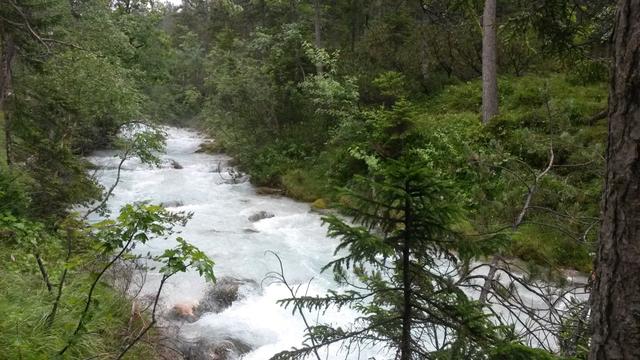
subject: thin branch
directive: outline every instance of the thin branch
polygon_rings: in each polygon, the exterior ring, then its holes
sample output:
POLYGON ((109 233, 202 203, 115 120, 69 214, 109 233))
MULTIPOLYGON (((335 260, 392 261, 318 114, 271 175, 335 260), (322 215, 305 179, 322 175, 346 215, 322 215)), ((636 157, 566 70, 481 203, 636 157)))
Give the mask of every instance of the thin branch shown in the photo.
POLYGON ((52 285, 49 278, 48 273, 42 260, 41 256, 38 252, 35 256, 40 271, 47 288, 49 293, 53 292, 52 291, 52 285))
MULTIPOLYGON (((283 264, 278 254, 273 251, 267 251, 267 253, 271 253, 277 260, 280 268, 279 279, 282 284, 284 284, 290 293, 294 302, 294 312, 297 310, 303 320, 312 344, 312 350, 318 360, 322 360, 319 355, 317 351, 317 342, 313 333, 312 328, 309 324, 303 311, 301 305, 296 302, 297 291, 294 291, 292 287, 288 283, 285 277, 284 272, 283 264)), ((311 279, 308 284, 309 285, 313 279, 311 279)), ((308 293, 308 286, 307 291, 308 293)))
POLYGON ((133 241, 133 238, 136 232, 132 233, 127 242, 120 251, 98 274, 92 283, 88 293, 86 301, 85 306, 81 314, 80 318, 71 338, 64 347, 58 354, 63 355, 72 344, 73 337, 77 336, 81 329, 84 324, 85 319, 91 304, 93 294, 97 285, 104 274, 127 250, 133 241))
POLYGON ((82 220, 87 220, 88 216, 95 212, 104 207, 113 193, 113 192, 119 183, 121 178, 121 172, 124 162, 128 159, 131 149, 127 148, 122 156, 117 168, 117 173, 115 182, 111 186, 106 193, 103 199, 99 204, 88 211, 83 215, 82 220))
MULTIPOLYGON (((534 177, 534 183, 530 186, 528 186, 528 192, 522 207, 512 226, 512 231, 516 231, 518 227, 522 224, 524 218, 529 208, 534 195, 538 188, 540 182, 549 172, 553 166, 555 155, 554 156, 553 146, 550 146, 548 166, 545 169, 534 177)), ((485 280, 485 282, 480 294, 479 299, 480 303, 485 303, 498 267, 500 260, 499 254, 495 254, 492 259, 489 271, 485 280)))
POLYGON ((165 283, 171 276, 175 274, 175 272, 168 275, 163 275, 159 286, 155 296, 151 315, 152 319, 150 323, 144 328, 134 340, 127 345, 117 357, 116 360, 122 359, 127 352, 137 343, 141 340, 144 335, 155 325, 157 321, 156 317, 157 307, 163 287, 165 283))

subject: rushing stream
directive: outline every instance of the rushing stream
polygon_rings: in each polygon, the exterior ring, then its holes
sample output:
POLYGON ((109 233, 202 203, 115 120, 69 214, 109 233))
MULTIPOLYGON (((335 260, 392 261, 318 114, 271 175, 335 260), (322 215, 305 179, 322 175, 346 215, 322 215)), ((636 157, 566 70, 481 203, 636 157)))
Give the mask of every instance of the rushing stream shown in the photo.
MULTIPOLYGON (((254 285, 241 287, 239 299, 219 312, 207 312, 199 315, 196 321, 183 323, 179 331, 181 337, 192 340, 204 337, 213 342, 228 340, 245 345, 251 349, 242 359, 266 360, 277 352, 299 346, 303 343, 305 330, 303 319, 277 304, 277 300, 291 296, 284 285, 264 280, 267 273, 279 270, 278 261, 269 251, 277 253, 283 262, 286 280, 294 286, 301 285, 302 292, 311 295, 325 293, 328 288, 337 288, 330 273, 320 274, 320 268, 332 260, 337 240, 328 238, 319 214, 312 212, 309 205, 281 197, 258 195, 249 182, 231 183, 227 156, 196 153, 204 138, 196 132, 184 129, 167 128, 166 154, 162 154, 163 166, 158 168, 145 165, 134 159, 125 162, 120 182, 108 204, 111 214, 117 214, 123 204, 141 201, 165 204, 170 210, 192 212, 193 217, 179 235, 206 252, 216 263, 215 270, 217 278, 240 279, 245 283, 254 285), (271 213, 272 217, 258 220, 249 218, 260 212, 271 213)), ((210 287, 196 273, 176 274, 165 287, 162 302, 166 314, 177 304, 196 304, 202 300, 210 287)), ((88 159, 100 167, 99 179, 105 187, 110 187, 116 179, 118 159, 111 150, 97 153, 88 159)), ((350 323, 357 315, 351 310, 344 308, 339 311, 331 309, 321 315, 306 314, 311 323, 318 321, 340 326, 350 323)), ((556 312, 548 313, 546 304, 518 285, 521 301, 536 308, 539 303, 543 315, 558 321, 556 312)), ((345 359, 372 359, 383 360, 389 358, 381 349, 369 347, 354 351, 345 359)), ((140 253, 156 254, 174 245, 174 241, 158 239, 136 249, 140 253)), ((547 330, 536 330, 544 339, 529 336, 530 345, 553 349, 558 345, 547 330)), ((559 293, 554 299, 569 300, 575 297, 586 297, 575 290, 567 291, 551 287, 545 290, 559 293)), ((151 272, 146 283, 149 292, 157 286, 159 274, 151 272)), ((516 311, 516 329, 526 326, 528 315, 516 311)), ((339 347, 329 349, 328 359, 345 358, 339 347)), ((565 301, 554 301, 553 308, 561 310, 565 301)), ((499 313, 508 314, 504 308, 494 307, 499 313)))
MULTIPOLYGON (((252 280, 263 286, 247 293, 223 312, 205 314, 195 322, 184 326, 181 331, 187 337, 208 336, 220 339, 237 339, 254 349, 242 359, 264 360, 276 353, 302 344, 304 331, 303 320, 275 303, 279 299, 290 297, 287 289, 281 284, 262 282, 267 272, 280 269, 274 256, 264 253, 270 250, 276 252, 282 260, 287 281, 294 284, 306 283, 313 278, 308 293, 324 293, 327 288, 335 286, 331 274, 318 274, 321 267, 332 260, 337 241, 326 237, 326 230, 322 225, 320 215, 310 211, 309 205, 281 197, 257 195, 250 182, 230 184, 224 170, 228 156, 195 153, 204 139, 197 132, 183 129, 167 128, 166 153, 162 155, 164 166, 156 168, 145 165, 134 159, 125 162, 120 182, 108 204, 112 214, 117 214, 122 205, 144 200, 166 204, 170 210, 192 212, 193 217, 182 231, 181 236, 204 251, 216 262, 215 270, 217 278, 228 277, 252 280), (261 211, 272 213, 274 217, 252 222, 248 217, 261 211), (172 160, 180 164, 181 169, 175 169, 171 164, 172 160)), ((205 295, 206 285, 196 273, 175 275, 163 292, 163 303, 167 309, 177 303, 195 303, 205 295)), ((101 167, 99 181, 108 188, 115 180, 117 159, 112 151, 97 152, 89 160, 101 167)), ((330 311, 323 315, 322 320, 338 324, 352 320, 356 315, 343 308, 340 312, 330 311)), ((172 240, 156 240, 135 251, 156 253, 173 245, 172 240)), ((374 349, 364 349, 358 354, 354 354, 352 358, 368 359, 374 353, 374 349)))

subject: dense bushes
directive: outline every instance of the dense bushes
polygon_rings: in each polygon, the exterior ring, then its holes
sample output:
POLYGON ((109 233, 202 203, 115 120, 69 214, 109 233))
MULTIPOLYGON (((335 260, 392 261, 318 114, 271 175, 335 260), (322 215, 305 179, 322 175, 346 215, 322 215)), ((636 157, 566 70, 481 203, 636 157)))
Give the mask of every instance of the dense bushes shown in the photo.
MULTIPOLYGON (((128 323, 131 315, 131 302, 124 293, 115 291, 107 281, 98 281, 94 273, 112 254, 113 248, 105 250, 104 239, 90 238, 90 225, 72 213, 73 209, 102 199, 106 194, 89 171, 92 167, 82 156, 99 148, 116 147, 116 135, 126 123, 151 123, 172 104, 160 103, 170 90, 162 86, 168 80, 174 56, 167 34, 159 27, 164 7, 150 9, 145 5, 132 12, 102 1, 72 2, 62 0, 0 1, 0 56, 6 66, 0 80, 0 298, 0 341, 1 357, 11 359, 34 359, 62 357, 59 352, 66 347, 65 358, 85 358, 116 355, 143 324, 128 323), (93 281, 97 283, 93 301, 86 296, 93 281), (86 315, 80 315, 86 302, 86 315), (78 330, 72 329, 79 321, 78 330)), ((144 157, 159 149, 151 143, 156 138, 148 137, 139 145, 145 149, 125 149, 123 153, 144 157)), ((135 350, 134 358, 151 358, 155 356, 146 344, 135 350)))
POLYGON ((518 344, 507 344, 498 347, 490 353, 489 360, 561 360, 559 358, 541 350, 531 348, 518 344))
MULTIPOLYGON (((256 184, 284 187, 288 195, 308 202, 321 197, 337 201, 333 187, 347 185, 354 175, 364 175, 381 160, 394 154, 394 149, 400 144, 412 143, 433 168, 452 180, 465 199, 468 220, 475 231, 486 232, 510 225, 521 211, 528 191, 535 179, 548 165, 551 148, 554 156, 552 170, 540 180, 522 226, 513 234, 509 254, 539 265, 569 267, 585 271, 590 269, 592 245, 597 231, 594 222, 597 216, 606 128, 604 120, 590 120, 606 106, 606 91, 603 83, 577 84, 560 75, 509 77, 501 79, 501 114, 486 127, 482 126, 477 115, 481 103, 480 84, 475 81, 449 86, 436 96, 420 100, 405 100, 401 76, 383 73, 374 83, 386 97, 388 104, 356 108, 351 100, 328 104, 321 99, 336 99, 346 83, 330 74, 324 78, 343 85, 321 94, 314 92, 304 94, 310 110, 300 115, 296 123, 285 125, 277 132, 253 131, 254 141, 246 141, 245 132, 231 121, 220 118, 209 127, 213 136, 221 138, 226 147, 256 184), (315 125, 319 115, 332 120, 325 126, 315 125), (326 109, 338 109, 327 115, 326 109), (324 135, 325 141, 315 140, 324 135)), ((249 85, 236 83, 240 87, 249 85)))

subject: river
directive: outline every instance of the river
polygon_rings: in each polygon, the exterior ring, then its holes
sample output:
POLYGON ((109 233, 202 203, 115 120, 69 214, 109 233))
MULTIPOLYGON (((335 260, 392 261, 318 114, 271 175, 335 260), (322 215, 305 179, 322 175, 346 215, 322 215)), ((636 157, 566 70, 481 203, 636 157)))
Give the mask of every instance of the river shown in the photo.
MULTIPOLYGON (((319 214, 312 212, 309 205, 283 197, 258 195, 250 182, 230 183, 229 156, 197 153, 197 149, 206 139, 194 130, 167 128, 166 152, 160 155, 163 166, 151 167, 134 158, 124 163, 120 181, 108 203, 111 213, 116 215, 122 205, 140 201, 165 204, 169 210, 193 213, 193 217, 179 235, 198 247, 216 262, 215 273, 218 278, 244 279, 258 285, 241 287, 241 298, 219 313, 205 313, 194 322, 183 324, 179 330, 182 337, 193 340, 204 337, 213 342, 232 340, 248 345, 252 350, 242 358, 249 360, 265 360, 283 350, 301 346, 304 340, 305 327, 302 318, 277 304, 277 300, 290 297, 288 289, 282 284, 264 280, 267 273, 279 270, 278 261, 269 251, 277 253, 282 261, 287 281, 294 286, 301 285, 301 291, 309 295, 322 294, 337 287, 331 273, 319 273, 322 266, 333 260, 337 240, 328 238, 319 214), (250 216, 265 211, 275 216, 251 222, 250 216)), ((578 284, 568 290, 544 285, 541 290, 552 295, 544 300, 516 282, 519 301, 541 311, 536 316, 549 319, 549 328, 525 335, 523 339, 532 346, 557 349, 553 334, 555 324, 560 322, 560 315, 575 298, 585 300, 586 296, 578 284), (547 304, 553 304, 551 313, 547 304)), ((163 312, 168 312, 176 304, 194 304, 202 299, 210 286, 195 273, 189 272, 172 277, 162 293, 163 312)), ((115 182, 119 158, 114 151, 101 151, 88 158, 99 167, 98 179, 107 189, 115 182)), ((355 312, 347 308, 331 309, 322 314, 306 314, 310 323, 329 323, 335 326, 346 326, 358 316, 355 312)), ((328 350, 328 359, 393 359, 380 348, 366 347, 345 355, 337 345, 328 350)), ((511 312, 500 306, 493 306, 494 310, 513 321, 517 329, 524 331, 530 321, 528 314, 519 311, 511 312)), ((158 239, 134 250, 138 253, 157 254, 174 245, 175 241, 158 239)), ((156 287, 160 275, 151 271, 145 285, 150 293, 156 287)), ((477 292, 468 289, 469 296, 477 297, 477 292)), ((585 279, 577 277, 579 283, 585 279)))
MULTIPOLYGON (((108 203, 111 213, 116 215, 122 205, 139 201, 168 204, 168 210, 192 212, 193 217, 179 235, 206 252, 215 262, 216 277, 231 277, 252 280, 262 285, 260 289, 244 292, 244 297, 222 312, 206 314, 193 323, 184 325, 181 331, 185 337, 197 337, 203 334, 218 339, 235 339, 251 346, 253 350, 242 358, 249 360, 264 360, 276 353, 302 344, 305 327, 302 319, 275 303, 279 299, 289 297, 288 290, 281 284, 262 282, 266 273, 280 269, 274 256, 264 252, 273 250, 282 260, 287 280, 292 284, 305 284, 312 279, 308 294, 321 294, 335 286, 331 273, 319 274, 321 267, 332 260, 337 240, 328 238, 319 214, 312 212, 309 205, 283 197, 258 195, 250 182, 230 184, 224 170, 229 157, 195 152, 205 139, 198 133, 189 129, 167 128, 166 152, 160 156, 164 165, 160 167, 147 166, 134 159, 125 161, 120 181, 108 203), (276 216, 255 222, 249 220, 250 215, 266 210, 276 216), (175 170, 170 161, 178 162, 183 168, 175 170)), ((163 303, 166 311, 174 304, 198 302, 204 295, 207 285, 197 274, 190 272, 174 276, 163 290, 163 303)), ((100 167, 98 179, 107 189, 115 181, 117 158, 112 150, 94 153, 89 160, 100 167)), ((357 315, 348 309, 343 309, 339 312, 330 310, 319 319, 315 313, 311 320, 347 325, 357 315)), ((155 240, 135 250, 139 253, 158 253, 174 244, 173 240, 155 240)), ((375 355, 377 359, 385 359, 374 349, 368 348, 350 356, 349 359, 367 359, 375 355)), ((151 272, 149 284, 153 286, 158 275, 151 272)), ((329 358, 338 357, 335 348, 329 358)))

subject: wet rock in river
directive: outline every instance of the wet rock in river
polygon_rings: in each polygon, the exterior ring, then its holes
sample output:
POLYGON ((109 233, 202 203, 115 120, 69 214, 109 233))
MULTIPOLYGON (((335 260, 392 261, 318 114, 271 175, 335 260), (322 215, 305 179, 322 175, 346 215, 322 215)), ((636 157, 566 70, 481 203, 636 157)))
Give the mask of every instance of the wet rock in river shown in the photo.
POLYGON ((198 148, 195 152, 196 153, 218 154, 224 151, 224 147, 219 143, 212 140, 208 140, 200 144, 198 148))
POLYGON ((203 338, 191 342, 183 341, 179 347, 184 359, 195 360, 233 360, 240 359, 241 356, 251 351, 252 349, 249 345, 237 339, 232 339, 214 340, 203 338))
POLYGON ((193 322, 197 320, 196 311, 198 307, 198 303, 190 302, 192 303, 186 302, 178 303, 173 306, 170 313, 170 317, 176 320, 184 321, 193 322))
POLYGON ((208 290, 204 297, 200 302, 198 306, 194 309, 196 318, 207 312, 219 313, 232 305, 236 301, 242 298, 241 288, 246 287, 253 290, 257 289, 258 285, 255 281, 246 279, 238 279, 230 277, 223 277, 218 279, 215 285, 208 290))
POLYGON ((266 187, 257 187, 255 190, 258 195, 283 195, 284 191, 281 189, 266 187))
POLYGON ((223 184, 232 184, 230 185, 246 183, 250 178, 248 175, 240 171, 233 167, 229 167, 221 171, 220 164, 218 171, 214 171, 219 174, 223 184))
POLYGON ((275 216, 274 214, 266 211, 261 211, 249 216, 248 220, 252 222, 256 222, 262 220, 262 219, 271 218, 275 216))
POLYGON ((175 200, 174 201, 170 201, 162 202, 160 205, 166 208, 169 207, 180 207, 184 205, 183 201, 175 200))
POLYGON ((168 159, 163 162, 163 167, 169 168, 168 167, 175 169, 183 169, 183 167, 180 163, 173 159, 168 159))
POLYGON ((321 198, 319 198, 311 204, 310 208, 310 212, 317 213, 323 215, 327 215, 331 214, 331 210, 328 207, 327 201, 321 198))

